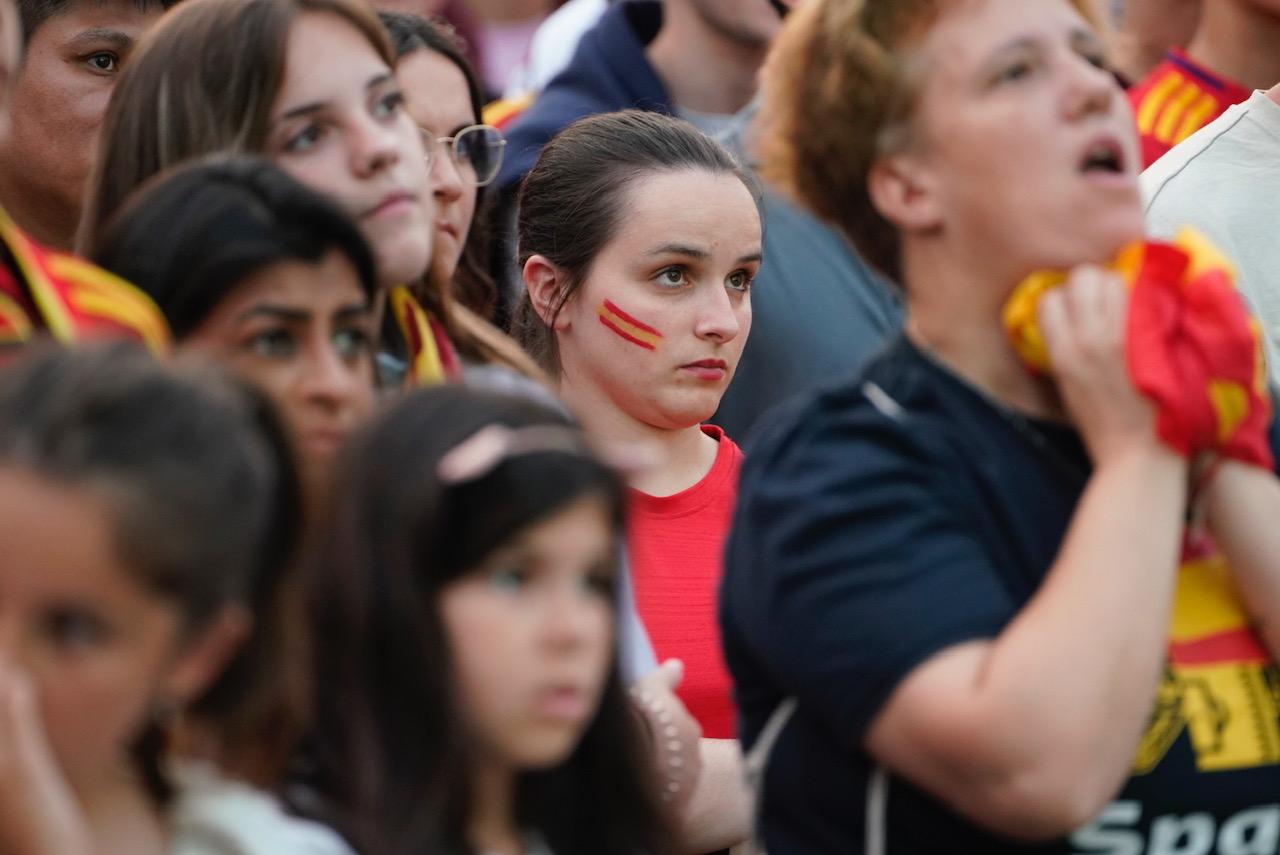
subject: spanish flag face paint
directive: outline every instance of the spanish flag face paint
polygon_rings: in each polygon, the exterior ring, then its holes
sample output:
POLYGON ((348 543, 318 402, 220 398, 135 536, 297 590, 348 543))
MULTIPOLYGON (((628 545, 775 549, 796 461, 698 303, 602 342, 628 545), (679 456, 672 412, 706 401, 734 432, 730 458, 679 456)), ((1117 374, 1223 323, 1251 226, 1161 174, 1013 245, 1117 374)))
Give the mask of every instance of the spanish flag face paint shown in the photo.
POLYGON ((645 350, 655 351, 658 343, 664 337, 656 329, 640 321, 620 308, 610 300, 605 299, 596 310, 601 324, 625 340, 645 350))

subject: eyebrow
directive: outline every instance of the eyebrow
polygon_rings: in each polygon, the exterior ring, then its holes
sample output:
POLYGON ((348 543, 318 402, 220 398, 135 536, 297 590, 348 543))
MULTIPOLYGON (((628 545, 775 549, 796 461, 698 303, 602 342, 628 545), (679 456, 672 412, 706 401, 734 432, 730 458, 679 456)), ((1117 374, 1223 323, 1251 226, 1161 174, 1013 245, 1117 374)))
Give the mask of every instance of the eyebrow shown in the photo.
POLYGON ((118 49, 123 49, 131 47, 135 41, 133 37, 122 31, 115 29, 103 27, 93 27, 77 33, 71 40, 70 44, 76 46, 100 43, 104 42, 118 49))
POLYGON ((706 250, 701 248, 683 244, 671 243, 667 243, 655 248, 646 254, 649 256, 673 255, 682 255, 699 259, 706 259, 710 258, 710 253, 706 250))
POLYGON ((343 321, 349 320, 357 318, 362 319, 372 316, 372 309, 368 305, 358 304, 351 304, 342 307, 337 310, 335 314, 336 319, 343 321))
MULTIPOLYGON (((275 120, 278 122, 321 111, 326 106, 325 102, 318 101, 298 106, 283 113, 275 120)), ((366 92, 375 88, 393 79, 393 75, 389 72, 378 74, 367 82, 365 86, 366 92)))
POLYGON ((245 321, 255 317, 264 316, 278 319, 294 323, 306 322, 311 316, 311 311, 285 306, 269 304, 258 304, 242 312, 238 317, 237 321, 245 321))

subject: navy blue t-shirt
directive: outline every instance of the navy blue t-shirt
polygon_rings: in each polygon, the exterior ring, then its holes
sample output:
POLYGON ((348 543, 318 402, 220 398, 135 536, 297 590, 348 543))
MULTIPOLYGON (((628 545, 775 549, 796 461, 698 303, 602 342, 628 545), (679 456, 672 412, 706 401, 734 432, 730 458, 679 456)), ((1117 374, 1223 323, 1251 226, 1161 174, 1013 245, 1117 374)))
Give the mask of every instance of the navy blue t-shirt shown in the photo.
MULTIPOLYGON (((1067 840, 1033 847, 989 835, 916 787, 878 767, 862 748, 865 731, 900 680, 926 660, 955 643, 997 636, 1034 593, 1054 561, 1091 468, 1079 435, 1063 425, 1008 414, 898 335, 854 380, 797 405, 765 426, 745 463, 720 600, 726 658, 735 681, 744 748, 750 750, 771 715, 786 698, 796 698, 797 709, 775 743, 764 778, 761 829, 769 855, 1077 852, 1119 855, 1238 855, 1280 852, 1280 687, 1275 668, 1244 624, 1213 635, 1171 644, 1171 660, 1130 783, 1096 821, 1067 840)), ((1222 617, 1216 564, 1191 561, 1180 572, 1196 584, 1180 585, 1175 615, 1193 610, 1193 628, 1222 617)))

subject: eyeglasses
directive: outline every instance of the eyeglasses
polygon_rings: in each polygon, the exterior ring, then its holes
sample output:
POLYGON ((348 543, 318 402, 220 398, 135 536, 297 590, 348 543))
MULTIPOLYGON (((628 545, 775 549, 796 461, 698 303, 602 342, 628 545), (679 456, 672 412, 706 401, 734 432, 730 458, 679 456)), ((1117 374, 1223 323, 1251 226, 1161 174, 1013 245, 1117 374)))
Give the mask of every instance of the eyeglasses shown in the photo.
POLYGON ((478 124, 461 129, 452 137, 433 137, 426 129, 420 129, 428 163, 432 162, 439 146, 445 146, 454 165, 462 179, 480 188, 494 181, 502 162, 506 141, 501 131, 490 125, 478 124))

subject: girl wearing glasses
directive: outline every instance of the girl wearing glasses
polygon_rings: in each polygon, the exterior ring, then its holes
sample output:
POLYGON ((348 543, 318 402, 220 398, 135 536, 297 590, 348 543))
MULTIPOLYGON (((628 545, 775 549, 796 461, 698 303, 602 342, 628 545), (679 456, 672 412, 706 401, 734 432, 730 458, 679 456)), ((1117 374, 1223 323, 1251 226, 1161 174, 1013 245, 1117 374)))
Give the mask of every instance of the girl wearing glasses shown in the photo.
POLYGON ((615 589, 624 497, 620 480, 588 451, 580 433, 557 415, 527 402, 454 387, 415 392, 400 401, 351 447, 316 571, 318 690, 314 782, 322 818, 340 830, 362 855, 442 852, 494 855, 665 855, 671 853, 641 726, 630 705, 617 665, 615 589))
POLYGON ((495 177, 505 154, 506 141, 498 129, 482 123, 483 96, 477 76, 464 56, 456 36, 447 24, 404 13, 384 12, 379 15, 390 36, 397 55, 396 72, 405 90, 407 111, 422 132, 430 164, 430 181, 436 205, 435 251, 428 276, 434 287, 455 287, 460 302, 485 319, 492 319, 498 300, 496 286, 487 271, 487 242, 483 230, 486 189, 495 177))
POLYGON ((437 316, 447 319, 452 341, 460 355, 466 382, 527 395, 550 404, 546 378, 531 359, 511 340, 490 323, 498 304, 497 289, 488 273, 488 237, 482 214, 483 189, 493 180, 501 164, 506 143, 498 129, 481 124, 482 95, 475 73, 463 56, 454 34, 445 27, 411 14, 383 12, 379 15, 389 34, 397 56, 396 73, 405 94, 405 109, 420 130, 428 166, 427 189, 435 204, 433 261, 414 291, 420 302, 437 316))

